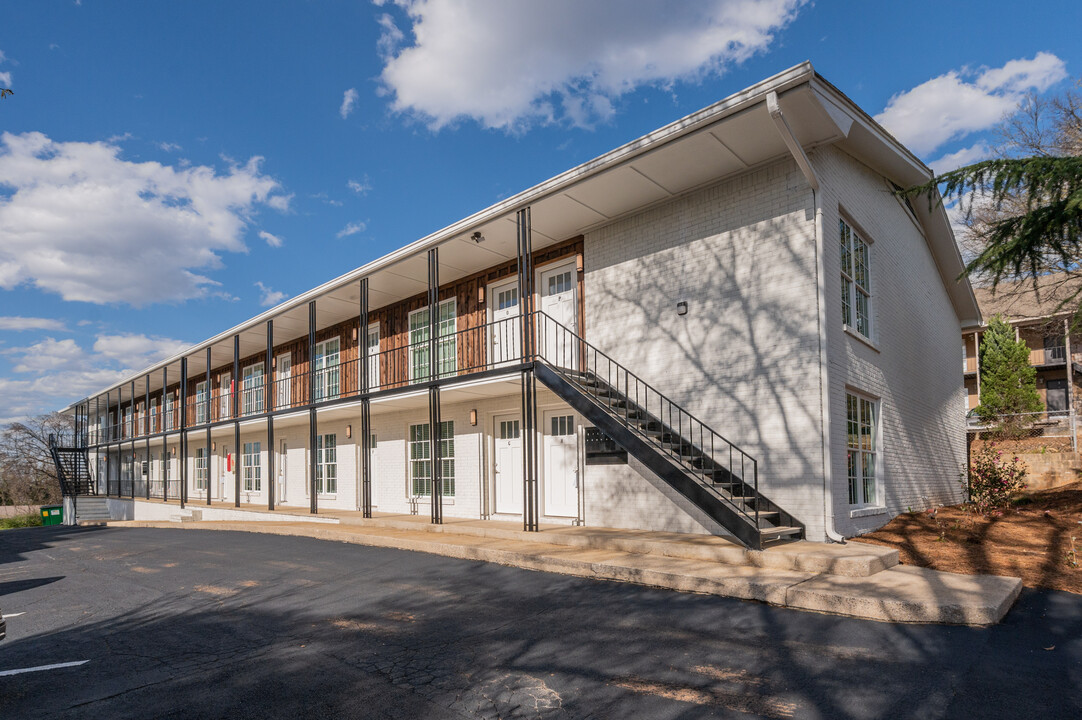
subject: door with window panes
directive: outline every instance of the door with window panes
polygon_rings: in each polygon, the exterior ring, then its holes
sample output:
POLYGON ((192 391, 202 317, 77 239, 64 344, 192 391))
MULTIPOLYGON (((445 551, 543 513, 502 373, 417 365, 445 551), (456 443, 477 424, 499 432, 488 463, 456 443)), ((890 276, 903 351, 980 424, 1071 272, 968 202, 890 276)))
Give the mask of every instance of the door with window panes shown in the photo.
POLYGON ((539 324, 540 348, 544 360, 558 367, 577 369, 578 345, 576 341, 578 312, 576 269, 573 263, 540 272, 540 310, 552 320, 542 318, 539 324), (565 329, 558 328, 552 321, 559 324, 565 329))
POLYGON ((565 410, 544 412, 543 442, 544 482, 544 515, 576 518, 578 514, 578 489, 579 485, 578 450, 575 416, 565 410))
POLYGON ((338 337, 316 344, 312 366, 315 373, 315 401, 318 401, 337 398, 340 391, 340 342, 338 337))
POLYGON ((495 512, 503 514, 522 514, 524 505, 523 498, 523 455, 520 420, 518 415, 502 415, 494 417, 495 445, 494 459, 495 467, 495 512))
POLYGON ((491 304, 491 324, 489 334, 490 363, 494 368, 519 362, 522 353, 521 342, 521 323, 519 309, 519 287, 517 281, 489 286, 489 296, 491 304))

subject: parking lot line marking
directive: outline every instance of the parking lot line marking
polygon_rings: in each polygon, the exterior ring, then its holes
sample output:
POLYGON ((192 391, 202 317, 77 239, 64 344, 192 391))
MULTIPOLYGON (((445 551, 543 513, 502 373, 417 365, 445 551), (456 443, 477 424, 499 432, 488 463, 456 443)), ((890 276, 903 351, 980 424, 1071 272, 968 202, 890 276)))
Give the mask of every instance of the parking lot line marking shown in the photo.
POLYGON ((1 618, 6 619, 20 616, 25 614, 25 612, 20 612, 18 613, 5 614, 1 616, 3 617, 1 618))
POLYGON ((0 677, 20 674, 34 672, 78 666, 82 665, 90 661, 88 660, 77 661, 25 668, 0 671, 0 677))

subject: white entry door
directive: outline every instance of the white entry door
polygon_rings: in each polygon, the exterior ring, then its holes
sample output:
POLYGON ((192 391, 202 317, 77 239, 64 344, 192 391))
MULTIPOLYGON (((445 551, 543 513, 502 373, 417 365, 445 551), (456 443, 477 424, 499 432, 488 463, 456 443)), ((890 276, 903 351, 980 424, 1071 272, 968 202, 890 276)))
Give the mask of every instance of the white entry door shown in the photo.
POLYGON ((578 464, 577 439, 574 415, 563 410, 545 412, 543 444, 544 476, 544 514, 551 516, 578 517, 578 464))
POLYGON ((539 331, 543 359, 558 367, 573 368, 577 367, 578 343, 574 341, 573 335, 578 333, 577 321, 578 317, 577 286, 575 264, 569 264, 542 271, 540 278, 540 310, 568 330, 571 334, 555 327, 549 320, 541 319, 539 331))
POLYGON ((521 339, 519 313, 519 290, 517 281, 489 286, 488 293, 491 305, 490 347, 491 361, 494 367, 512 364, 519 361, 521 354, 521 339))
POLYGON ((276 360, 276 389, 275 408, 280 409, 292 407, 291 357, 291 353, 285 353, 278 356, 276 360))
POLYGON ((231 456, 228 445, 222 444, 222 452, 219 464, 219 499, 224 501, 226 498, 226 487, 232 487, 234 469, 233 465, 235 459, 231 456))
POLYGON ((523 457, 520 418, 515 415, 496 416, 494 420, 495 450, 495 505, 497 513, 517 514, 521 515, 523 511, 523 457))
POLYGON ((379 323, 371 323, 367 329, 367 364, 368 386, 370 391, 378 390, 380 386, 380 328, 379 323))

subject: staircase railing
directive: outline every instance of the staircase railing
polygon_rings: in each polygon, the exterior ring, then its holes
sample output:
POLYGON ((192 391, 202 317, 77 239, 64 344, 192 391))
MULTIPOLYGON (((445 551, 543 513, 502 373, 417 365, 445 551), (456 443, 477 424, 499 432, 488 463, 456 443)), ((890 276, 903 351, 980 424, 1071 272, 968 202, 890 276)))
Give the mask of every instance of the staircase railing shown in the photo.
MULTIPOLYGON (((62 438, 55 434, 50 433, 48 440, 50 454, 56 468, 58 481, 63 495, 71 497, 92 492, 92 484, 89 478, 89 463, 86 453, 86 448, 62 443, 62 438)), ((76 438, 71 438, 73 443, 76 438)))
POLYGON ((624 366, 568 328, 543 312, 536 310, 537 328, 536 358, 545 362, 599 405, 621 420, 627 428, 675 461, 699 480, 699 484, 740 512, 758 528, 760 519, 760 500, 757 460, 624 366), (752 490, 751 508, 744 502, 736 502, 735 493, 721 493, 713 482, 700 480, 707 475, 713 480, 720 476, 728 480, 728 487, 752 490), (623 396, 621 408, 610 403, 612 390, 623 396))

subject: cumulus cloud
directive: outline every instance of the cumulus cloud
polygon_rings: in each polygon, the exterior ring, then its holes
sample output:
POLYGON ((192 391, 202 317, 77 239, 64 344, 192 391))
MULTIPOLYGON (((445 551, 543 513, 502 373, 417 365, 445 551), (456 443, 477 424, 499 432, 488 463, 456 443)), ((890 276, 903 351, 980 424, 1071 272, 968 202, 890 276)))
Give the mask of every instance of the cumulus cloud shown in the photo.
POLYGON ((356 103, 358 99, 358 91, 354 88, 350 88, 344 92, 342 102, 340 106, 339 112, 342 119, 346 119, 354 111, 356 103))
POLYGON ((286 293, 274 290, 270 287, 258 281, 253 284, 259 289, 261 294, 260 301, 261 306, 266 307, 274 306, 278 304, 288 297, 286 293))
POLYGON ((0 72, 0 87, 7 88, 12 88, 12 76, 10 72, 0 72))
POLYGON ((1065 62, 1051 53, 1039 52, 1031 59, 1012 60, 999 68, 953 70, 891 97, 885 110, 874 118, 913 151, 921 155, 932 152, 947 142, 994 126, 1016 107, 1028 90, 1041 92, 1067 76, 1065 62))
POLYGON ((930 168, 938 175, 989 158, 992 151, 987 142, 981 141, 973 145, 943 156, 929 163, 930 168))
POLYGON ((347 186, 353 192, 362 196, 367 194, 372 188, 369 178, 366 175, 362 181, 350 180, 348 181, 347 186))
POLYGON ((9 316, 0 316, 0 330, 18 331, 33 330, 39 330, 62 331, 66 330, 64 323, 55 319, 31 317, 9 316))
POLYGON ((280 184, 260 171, 261 158, 255 157, 222 173, 208 166, 174 167, 154 162, 132 162, 121 159, 121 148, 113 142, 57 142, 38 132, 0 135, 0 192, 0 224, 0 288, 10 289, 24 282, 60 295, 63 299, 96 303, 127 303, 135 306, 207 296, 216 283, 198 271, 221 267, 221 252, 243 252, 246 248, 242 238, 252 216, 260 206, 273 204, 280 184))
POLYGON ((136 334, 98 334, 90 348, 85 348, 72 339, 59 340, 49 337, 27 346, 6 349, 3 354, 14 358, 12 377, 0 377, 0 425, 33 415, 55 410, 179 352, 191 345, 174 339, 136 334))
MULTIPOLYGON (((378 47, 385 64, 380 76, 381 91, 391 97, 392 110, 417 116, 435 130, 462 118, 472 118, 486 127, 517 131, 531 123, 566 122, 584 127, 613 115, 615 98, 642 85, 668 86, 679 80, 694 81, 710 74, 718 75, 772 45, 775 33, 794 20, 805 0, 705 0, 689 3, 642 0, 629 9, 627 0, 549 0, 545 2, 484 0, 462 3, 451 0, 394 0, 395 15, 385 11, 378 19, 381 34, 378 47)), ((390 3, 381 0, 375 3, 390 8, 390 3)))
POLYGON ((337 238, 341 238, 354 235, 363 232, 366 228, 366 223, 357 221, 349 223, 341 230, 336 235, 337 238))
POLYGON ((275 235, 265 231, 259 231, 258 236, 266 242, 269 247, 281 247, 283 244, 283 239, 275 235))

